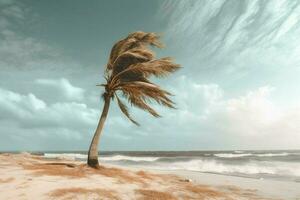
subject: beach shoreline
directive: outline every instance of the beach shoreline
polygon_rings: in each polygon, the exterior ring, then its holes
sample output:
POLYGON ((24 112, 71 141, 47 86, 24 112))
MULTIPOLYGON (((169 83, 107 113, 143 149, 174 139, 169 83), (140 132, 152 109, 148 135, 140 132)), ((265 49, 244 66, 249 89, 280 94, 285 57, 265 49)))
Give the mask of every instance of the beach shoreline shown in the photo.
POLYGON ((296 199, 300 197, 296 190, 300 183, 281 185, 275 181, 250 179, 239 177, 235 177, 178 170, 171 171, 161 170, 152 170, 140 168, 117 167, 106 164, 97 170, 89 168, 82 162, 63 159, 45 159, 41 156, 35 156, 26 154, 0 154, 0 199, 98 199, 130 199, 219 199, 296 199), (284 187, 292 189, 289 191, 283 191, 280 196, 280 191, 275 192, 278 187, 284 189, 284 187), (274 193, 271 191, 261 189, 267 186, 274 189, 274 193))
POLYGON ((197 184, 206 184, 215 187, 223 187, 225 186, 242 188, 242 189, 254 191, 259 195, 273 199, 300 199, 300 184, 299 182, 279 180, 264 179, 260 179, 249 177, 244 177, 227 175, 211 173, 206 173, 193 171, 181 170, 148 170, 155 173, 174 174, 178 176, 192 181, 197 184))

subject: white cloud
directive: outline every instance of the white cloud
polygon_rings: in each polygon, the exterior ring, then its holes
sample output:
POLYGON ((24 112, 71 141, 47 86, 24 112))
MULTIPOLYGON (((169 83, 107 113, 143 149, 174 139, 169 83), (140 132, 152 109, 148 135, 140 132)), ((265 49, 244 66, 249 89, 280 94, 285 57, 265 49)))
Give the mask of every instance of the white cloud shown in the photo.
POLYGON ((67 79, 63 78, 59 79, 38 79, 34 82, 42 86, 43 86, 47 89, 54 89, 55 91, 54 93, 58 94, 59 93, 60 95, 68 100, 72 101, 80 101, 84 99, 84 89, 77 87, 73 86, 67 79))
MULTIPOLYGON (((200 118, 205 118, 208 113, 211 112, 211 108, 217 106, 223 98, 224 92, 219 85, 215 84, 200 84, 193 81, 185 76, 180 76, 177 80, 177 87, 168 89, 173 92, 171 93, 176 94, 174 99, 177 104, 179 115, 182 119, 180 123, 184 123, 190 120, 200 118)), ((169 110, 165 110, 167 115, 169 110)))
POLYGON ((0 88, 0 118, 5 121, 11 121, 21 127, 30 129, 37 128, 56 128, 63 127, 69 129, 82 129, 93 126, 97 123, 98 115, 97 111, 93 109, 87 107, 87 105, 83 103, 67 102, 57 102, 48 106, 43 100, 39 99, 33 94, 23 95, 11 91, 5 90, 0 88))
POLYGON ((257 81, 264 75, 264 79, 269 78, 270 74, 282 77, 291 70, 299 74, 299 70, 300 57, 298 56, 300 51, 300 24, 295 22, 300 20, 300 1, 279 0, 262 2, 263 1, 246 1, 242 0, 237 2, 233 1, 190 1, 170 0, 165 3, 163 8, 169 22, 165 34, 168 40, 168 47, 174 49, 174 53, 183 64, 189 68, 184 73, 192 73, 199 76, 215 74, 214 78, 220 73, 221 78, 230 75, 229 79, 243 78, 249 74, 249 78, 255 76, 257 81))
POLYGON ((270 94, 271 94, 272 88, 267 86, 256 89, 258 90, 248 92, 245 96, 243 96, 236 98, 230 99, 225 102, 225 111, 228 118, 229 123, 230 121, 229 127, 238 132, 242 130, 242 134, 264 134, 262 129, 271 125, 274 123, 277 123, 278 118, 280 118, 280 111, 269 98, 270 94))
POLYGON ((289 105, 283 106, 277 105, 271 97, 272 92, 275 88, 268 86, 260 87, 245 94, 237 97, 225 97, 225 92, 218 85, 212 84, 196 84, 183 78, 181 84, 183 88, 176 89, 177 99, 179 110, 173 115, 166 113, 168 120, 172 121, 180 127, 188 127, 188 129, 180 131, 185 133, 189 131, 193 133, 190 137, 201 139, 201 137, 210 137, 206 134, 214 135, 218 137, 222 136, 226 138, 226 142, 238 142, 232 147, 253 149, 258 148, 266 149, 267 148, 300 148, 300 127, 299 123, 300 117, 300 105, 291 107, 289 105), (265 144, 266 140, 269 143, 265 144))
POLYGON ((272 90, 270 87, 261 87, 254 91, 249 92, 244 96, 227 100, 224 105, 225 109, 214 114, 220 116, 222 115, 227 127, 225 133, 229 133, 229 137, 237 137, 243 145, 251 147, 262 148, 283 148, 287 149, 292 148, 300 148, 300 127, 299 123, 300 117, 299 106, 295 107, 289 107, 287 104, 286 107, 281 107, 277 105, 269 98, 272 90))
POLYGON ((90 139, 99 117, 98 111, 88 106, 84 98, 85 90, 79 87, 73 86, 66 78, 58 79, 49 79, 49 77, 57 77, 57 71, 61 74, 67 74, 75 68, 79 69, 80 65, 72 59, 67 58, 60 49, 46 43, 45 41, 23 34, 23 25, 36 20, 36 13, 31 12, 31 7, 20 1, 6 0, 0 0, 0 59, 1 79, 0 98, 0 116, 1 138, 0 145, 2 150, 16 150, 23 146, 26 150, 35 149, 40 150, 58 148, 65 148, 69 149, 73 148, 73 144, 66 144, 69 140, 73 139, 77 140, 81 138, 82 144, 77 144, 77 146, 85 146, 90 139), (41 77, 48 77, 46 79, 35 80, 41 77), (62 73, 61 69, 65 69, 62 73))
POLYGON ((186 75, 189 79, 182 81, 172 92, 177 95, 177 99, 179 110, 168 120, 184 126, 179 132, 190 132, 198 136, 199 145, 202 137, 205 141, 211 135, 216 136, 208 146, 225 146, 229 149, 234 147, 241 148, 300 148, 299 107, 299 91, 300 59, 299 55, 300 49, 300 24, 295 22, 300 20, 300 5, 298 1, 276 0, 271 2, 253 1, 176 1, 166 1, 162 9, 165 11, 168 24, 165 34, 167 41, 168 47, 172 49, 175 57, 184 67, 181 73, 186 75), (212 93, 211 99, 205 97, 205 88, 212 93), (197 90, 194 83, 200 83, 197 90), (205 84, 205 82, 212 82, 217 84, 205 84))

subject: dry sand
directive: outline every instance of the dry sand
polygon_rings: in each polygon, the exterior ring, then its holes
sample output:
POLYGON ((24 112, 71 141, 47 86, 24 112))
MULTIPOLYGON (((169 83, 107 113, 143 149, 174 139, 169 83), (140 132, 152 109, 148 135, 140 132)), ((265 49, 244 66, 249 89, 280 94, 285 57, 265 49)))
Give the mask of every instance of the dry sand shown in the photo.
POLYGON ((0 154, 0 200, 54 199, 99 199, 132 200, 136 199, 147 200, 163 200, 192 199, 199 200, 204 199, 225 200, 240 199, 238 200, 266 199, 270 199, 257 194, 255 189, 242 189, 235 186, 225 185, 221 187, 189 182, 182 177, 174 175, 158 173, 156 174, 140 170, 136 170, 123 169, 105 165, 97 169, 90 168, 81 162, 56 159, 57 160, 45 160, 41 157, 28 154, 0 154))

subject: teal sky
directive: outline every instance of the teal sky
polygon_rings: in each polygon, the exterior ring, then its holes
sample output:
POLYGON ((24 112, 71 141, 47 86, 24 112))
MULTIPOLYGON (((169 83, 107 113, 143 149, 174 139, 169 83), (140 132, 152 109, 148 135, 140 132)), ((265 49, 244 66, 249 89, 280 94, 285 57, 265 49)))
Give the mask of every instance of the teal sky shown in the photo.
POLYGON ((103 82, 103 71, 112 45, 118 40, 135 31, 155 32, 162 33, 166 48, 156 51, 158 56, 171 56, 184 67, 177 73, 163 80, 155 81, 175 94, 178 110, 156 107, 164 117, 155 119, 146 113, 133 108, 133 116, 143 125, 137 128, 124 117, 113 102, 100 145, 101 150, 198 150, 239 149, 300 149, 300 2, 295 0, 253 1, 220 0, 216 1, 142 0, 115 0, 109 1, 91 0, 87 1, 71 0, 52 1, 40 0, 0 0, 0 150, 87 150, 98 120, 103 104, 100 98, 102 91, 94 85, 103 82))

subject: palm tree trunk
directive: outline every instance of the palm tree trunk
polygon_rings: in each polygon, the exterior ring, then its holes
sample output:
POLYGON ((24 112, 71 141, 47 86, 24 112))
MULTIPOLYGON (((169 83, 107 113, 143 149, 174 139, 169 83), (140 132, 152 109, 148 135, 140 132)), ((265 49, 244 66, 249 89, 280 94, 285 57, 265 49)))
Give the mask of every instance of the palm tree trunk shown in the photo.
POLYGON ((105 101, 102 113, 96 130, 90 145, 88 156, 87 164, 92 167, 96 168, 99 166, 98 157, 98 148, 99 140, 104 124, 108 113, 110 101, 110 97, 105 97, 105 101))

